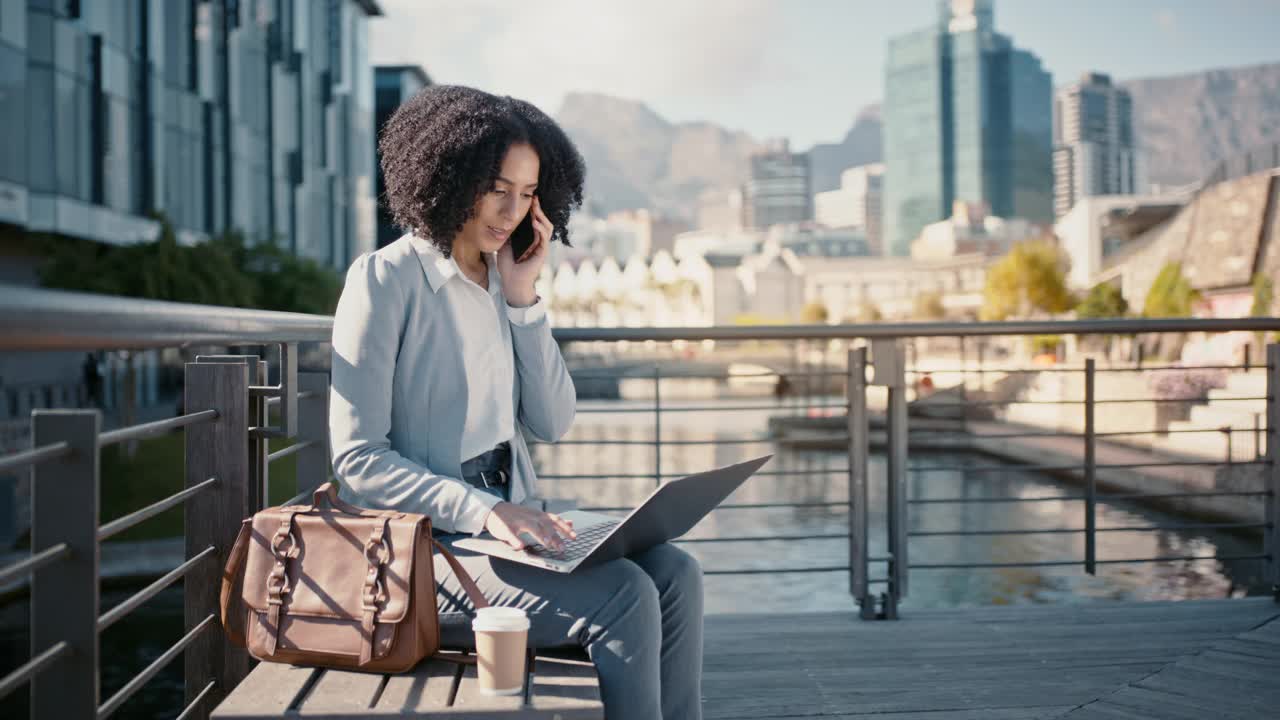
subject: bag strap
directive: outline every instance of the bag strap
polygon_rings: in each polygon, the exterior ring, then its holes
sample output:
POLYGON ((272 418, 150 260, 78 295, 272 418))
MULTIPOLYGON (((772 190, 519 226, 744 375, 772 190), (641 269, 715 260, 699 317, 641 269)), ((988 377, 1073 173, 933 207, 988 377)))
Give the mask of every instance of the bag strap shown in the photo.
POLYGON ((489 607, 489 603, 484 597, 475 582, 450 550, 433 537, 430 542, 445 558, 452 569, 456 577, 471 600, 476 609, 489 607))
POLYGON ((394 516, 401 514, 394 511, 377 511, 359 507, 342 500, 339 496, 337 486, 332 482, 326 482, 316 488, 312 496, 312 509, 321 510, 326 502, 333 509, 349 515, 364 517, 384 517, 390 515, 394 516))
POLYGON ((220 608, 222 623, 227 639, 236 646, 245 647, 244 631, 237 625, 245 619, 243 613, 231 614, 230 608, 236 583, 242 578, 242 573, 247 556, 251 534, 251 519, 245 519, 242 524, 229 554, 222 578, 220 597, 220 608))

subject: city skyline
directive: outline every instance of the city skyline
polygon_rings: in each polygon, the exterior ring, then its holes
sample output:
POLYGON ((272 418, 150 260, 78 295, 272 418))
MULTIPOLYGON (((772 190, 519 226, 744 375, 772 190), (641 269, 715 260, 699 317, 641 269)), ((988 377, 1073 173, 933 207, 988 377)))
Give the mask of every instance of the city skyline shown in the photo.
MULTIPOLYGON (((887 39, 934 21, 937 2, 916 0, 889 7, 865 2, 782 3, 758 0, 735 3, 655 3, 643 8, 612 2, 586 4, 571 0, 515 7, 482 0, 462 9, 447 0, 384 0, 386 17, 371 23, 370 51, 374 64, 419 63, 440 82, 465 84, 522 97, 555 114, 567 92, 598 92, 641 101, 672 122, 708 121, 762 138, 785 137, 801 152, 818 142, 838 142, 864 107, 882 102, 887 39)), ((1280 23, 1280 1, 1201 3, 1185 0, 1120 4, 1086 0, 1068 5, 1006 0, 995 5, 995 24, 1042 58, 1057 87, 1072 83, 1086 71, 1106 72, 1118 81, 1280 61, 1268 30, 1280 23)))

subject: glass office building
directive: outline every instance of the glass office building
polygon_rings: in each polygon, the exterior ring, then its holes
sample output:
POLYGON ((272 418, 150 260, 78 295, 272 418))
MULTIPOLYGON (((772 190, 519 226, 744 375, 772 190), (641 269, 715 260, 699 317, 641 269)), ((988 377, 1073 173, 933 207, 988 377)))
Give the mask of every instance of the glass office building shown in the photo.
POLYGON ((955 0, 943 4, 938 25, 891 39, 886 73, 884 154, 886 165, 884 217, 888 255, 908 255, 909 247, 925 225, 949 217, 954 201, 985 203, 995 216, 1023 218, 1047 224, 1052 221, 1052 81, 1035 54, 1014 48, 1010 38, 994 32, 991 3, 983 0, 955 0))
POLYGON ((814 219, 810 159, 808 153, 792 153, 786 139, 769 142, 764 149, 750 158, 750 177, 742 187, 745 227, 757 229, 765 229, 775 225, 800 223, 814 219))
POLYGON ((122 245, 155 236, 153 213, 164 213, 188 243, 234 228, 254 242, 273 237, 296 253, 341 269, 375 242, 373 74, 368 59, 366 20, 381 12, 374 0, 2 0, 0 8, 0 222, 19 233, 50 233, 122 245))

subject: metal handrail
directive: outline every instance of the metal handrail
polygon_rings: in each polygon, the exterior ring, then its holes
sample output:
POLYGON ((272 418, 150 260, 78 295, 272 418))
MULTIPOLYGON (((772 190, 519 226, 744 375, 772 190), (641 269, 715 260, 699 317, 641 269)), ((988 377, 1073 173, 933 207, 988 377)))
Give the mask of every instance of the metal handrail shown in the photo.
POLYGON ((201 691, 174 720, 186 720, 192 716, 195 711, 209 694, 217 685, 216 681, 209 681, 201 691))
POLYGON ((61 641, 41 652, 0 680, 0 699, 2 699, 27 682, 32 678, 62 657, 70 652, 71 648, 67 642, 61 641))
POLYGON ((103 447, 122 442, 156 436, 181 428, 200 423, 216 421, 219 415, 217 410, 211 409, 198 412, 122 428, 101 433, 99 437, 99 446, 103 447))
POLYGON ((97 537, 99 542, 103 541, 140 523, 175 507, 191 497, 215 484, 218 480, 212 477, 202 482, 187 488, 164 499, 105 524, 99 528, 97 537))
MULTIPOLYGON (((1060 561, 1042 561, 975 563, 926 563, 909 565, 913 569, 986 569, 1028 567, 1056 567, 1081 565, 1080 560, 1062 560, 1060 561)), ((1191 555, 1138 558, 1098 559, 1093 562, 1097 564, 1120 564, 1158 562, 1201 561, 1211 560, 1218 561, 1229 561, 1267 559, 1267 554, 1243 554, 1239 555, 1207 555, 1203 556, 1191 555)))
MULTIPOLYGON (((1029 528, 1023 529, 967 530, 913 531, 907 533, 913 537, 991 536, 1034 534, 1076 534, 1090 532, 1089 528, 1029 528)), ((1256 529, 1268 527, 1269 523, 1183 523, 1095 528, 1091 532, 1138 532, 1176 530, 1203 530, 1208 529, 1217 530, 1256 529)))
POLYGON ((97 720, 104 720, 112 715, 125 702, 194 641, 201 632, 217 623, 217 616, 209 615, 187 633, 168 650, 145 668, 108 700, 99 707, 97 713, 97 720))
MULTIPOLYGON (((169 302, 0 284, 0 308, 6 309, 0 320, 0 351, 138 349, 163 347, 300 342, 326 342, 331 340, 333 317, 169 302)), ((1145 334, 1179 332, 1280 331, 1280 317, 1224 319, 1199 318, 1050 320, 965 323, 958 322, 680 327, 654 328, 556 328, 552 334, 561 342, 602 341, 893 339, 913 337, 981 337, 1025 335, 1145 334)))
POLYGON ((85 351, 292 342, 328 342, 332 333, 332 317, 179 303, 0 284, 0 351, 63 350, 85 351))
POLYGON ((1145 334, 1188 332, 1271 331, 1280 329, 1280 317, 1222 319, 1194 318, 1058 320, 984 322, 973 323, 947 322, 856 324, 832 325, 777 325, 645 328, 559 328, 554 331, 557 339, 566 342, 589 341, 620 341, 783 340, 894 339, 917 337, 984 337, 1038 335, 1145 334))
POLYGON ((294 454, 300 451, 317 445, 317 441, 303 441, 294 443, 289 446, 268 454, 267 461, 272 462, 294 454))
POLYGON ((194 567, 202 561, 216 555, 217 549, 211 546, 181 564, 132 596, 101 615, 97 622, 97 631, 101 633, 144 603, 185 575, 194 567))
POLYGON ((72 452, 70 447, 64 440, 52 444, 0 456, 0 473, 7 472, 19 468, 62 457, 72 452))
POLYGON ((66 557, 70 554, 70 547, 65 543, 59 543, 41 551, 31 554, 28 558, 11 564, 0 570, 0 586, 12 579, 32 572, 53 562, 66 557))

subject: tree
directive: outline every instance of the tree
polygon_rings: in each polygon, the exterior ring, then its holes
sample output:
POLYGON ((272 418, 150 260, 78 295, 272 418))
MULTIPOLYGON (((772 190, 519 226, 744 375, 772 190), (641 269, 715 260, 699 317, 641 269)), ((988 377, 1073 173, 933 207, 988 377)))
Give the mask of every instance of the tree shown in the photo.
POLYGON ((809 324, 821 324, 826 323, 829 315, 826 305, 819 301, 812 301, 804 306, 800 314, 800 319, 802 323, 809 324))
POLYGON ((924 320, 943 320, 946 316, 946 311, 940 292, 925 292, 917 295, 913 303, 913 318, 924 320))
POLYGON ((1007 255, 991 267, 987 275, 981 312, 981 319, 998 321, 1010 318, 1028 318, 1035 314, 1057 314, 1070 309, 1075 300, 1067 288, 1065 278, 1069 265, 1067 257, 1051 239, 1038 239, 1015 244, 1007 255))
POLYGON ((72 240, 51 243, 41 274, 42 284, 49 287, 95 293, 189 303, 320 314, 332 314, 342 289, 339 274, 309 258, 298 258, 269 241, 248 245, 240 232, 230 231, 190 247, 178 243, 173 226, 162 216, 157 216, 161 229, 156 241, 120 246, 72 240))
POLYGON ((1102 282, 1092 287, 1082 302, 1076 306, 1077 317, 1084 319, 1122 318, 1128 313, 1128 305, 1119 288, 1109 282, 1102 282))
POLYGON ((858 307, 855 314, 847 317, 844 322, 847 324, 871 324, 883 321, 883 314, 875 303, 869 300, 863 300, 858 307))
MULTIPOLYGON (((1272 309, 1275 298, 1274 291, 1274 281, 1263 273, 1256 273, 1252 280, 1252 291, 1253 301, 1250 312, 1251 317, 1266 317, 1272 314, 1272 309)), ((1265 343, 1265 333, 1260 331, 1255 334, 1258 346, 1261 349, 1265 343)))
POLYGON ((1180 262, 1170 261, 1163 266, 1149 290, 1144 303, 1143 316, 1150 318, 1166 318, 1187 317, 1191 315, 1194 303, 1200 299, 1200 293, 1192 287, 1182 273, 1182 266, 1180 262))

